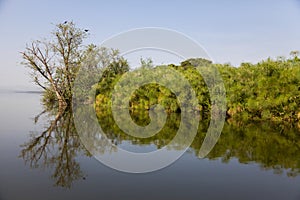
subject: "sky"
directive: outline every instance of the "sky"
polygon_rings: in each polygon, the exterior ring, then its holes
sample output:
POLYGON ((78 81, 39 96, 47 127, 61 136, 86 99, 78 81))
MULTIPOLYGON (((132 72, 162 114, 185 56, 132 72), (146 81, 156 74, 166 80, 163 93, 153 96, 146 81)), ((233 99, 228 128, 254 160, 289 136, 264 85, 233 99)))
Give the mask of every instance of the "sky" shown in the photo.
POLYGON ((242 62, 250 62, 255 63, 270 57, 284 56, 288 57, 291 50, 300 50, 300 0, 253 0, 249 1, 233 0, 209 0, 205 1, 179 0, 155 0, 149 1, 133 0, 115 1, 117 0, 104 1, 52 0, 47 1, 39 0, 0 0, 0 89, 23 89, 34 88, 29 78, 29 71, 20 64, 21 60, 20 51, 24 50, 26 44, 33 40, 49 36, 55 24, 72 20, 80 27, 90 29, 90 36, 87 42, 100 44, 108 38, 121 32, 137 28, 150 27, 159 27, 174 30, 184 34, 196 41, 205 49, 213 61, 217 63, 230 63, 237 66, 242 62))

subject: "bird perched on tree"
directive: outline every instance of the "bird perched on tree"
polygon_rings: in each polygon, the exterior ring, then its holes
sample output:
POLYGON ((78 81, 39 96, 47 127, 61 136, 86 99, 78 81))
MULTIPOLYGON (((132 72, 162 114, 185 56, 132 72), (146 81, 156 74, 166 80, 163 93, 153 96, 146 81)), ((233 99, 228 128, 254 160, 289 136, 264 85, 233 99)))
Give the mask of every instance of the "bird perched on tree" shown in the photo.
POLYGON ((87 32, 90 30, 86 29, 83 31, 87 32))
POLYGON ((67 21, 65 21, 64 24, 67 24, 67 21))

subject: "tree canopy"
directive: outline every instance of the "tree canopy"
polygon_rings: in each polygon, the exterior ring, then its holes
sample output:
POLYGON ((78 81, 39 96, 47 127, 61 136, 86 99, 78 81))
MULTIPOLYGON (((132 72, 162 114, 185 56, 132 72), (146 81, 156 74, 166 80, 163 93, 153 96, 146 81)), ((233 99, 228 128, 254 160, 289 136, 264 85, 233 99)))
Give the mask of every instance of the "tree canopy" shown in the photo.
MULTIPOLYGON (((88 70, 92 70, 96 68, 106 67, 106 65, 111 63, 111 68, 118 65, 123 66, 128 66, 126 61, 120 56, 118 50, 109 49, 92 44, 86 45, 85 46, 84 41, 88 36, 88 30, 79 28, 72 22, 67 22, 57 24, 55 28, 48 39, 36 40, 27 45, 25 50, 21 52, 23 59, 23 64, 30 69, 33 82, 39 86, 44 90, 44 101, 49 103, 54 103, 58 102, 59 107, 63 108, 70 105, 72 100, 72 91, 75 79, 80 68, 84 67, 88 70)), ((90 88, 86 88, 85 89, 90 90, 90 88)))
MULTIPOLYGON (((256 64, 246 63, 242 63, 240 67, 234 67, 227 64, 214 64, 210 61, 203 59, 189 59, 178 65, 171 64, 163 67, 171 68, 176 70, 180 73, 189 81, 197 96, 199 104, 198 109, 202 114, 203 117, 208 118, 211 110, 211 101, 208 89, 204 80, 195 67, 195 63, 206 71, 211 70, 210 66, 215 65, 219 71, 223 79, 226 90, 227 106, 227 117, 246 120, 298 121, 300 118, 300 89, 299 85, 300 79, 300 60, 295 52, 291 52, 292 57, 288 59, 279 58, 275 60, 269 58, 256 64)), ((176 95, 172 93, 169 89, 157 84, 147 84, 135 91, 131 98, 130 103, 131 110, 142 109, 149 110, 152 105, 157 104, 161 104, 169 112, 180 112, 180 108, 177 102, 176 95)), ((96 106, 111 105, 111 93, 115 85, 125 71, 118 74, 111 75, 109 79, 102 79, 97 86, 97 91, 96 106)), ((142 68, 146 65, 142 63, 142 68)), ((158 68, 163 66, 154 66, 158 68)))

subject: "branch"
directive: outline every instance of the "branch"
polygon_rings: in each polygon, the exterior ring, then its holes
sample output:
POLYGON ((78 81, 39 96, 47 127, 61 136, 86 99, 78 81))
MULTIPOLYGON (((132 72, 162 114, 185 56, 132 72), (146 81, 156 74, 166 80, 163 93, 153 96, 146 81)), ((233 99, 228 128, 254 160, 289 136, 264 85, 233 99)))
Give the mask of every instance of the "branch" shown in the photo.
POLYGON ((47 90, 47 88, 40 83, 37 77, 35 77, 34 81, 37 85, 41 87, 45 90, 47 90))
MULTIPOLYGON (((28 53, 22 52, 23 58, 29 62, 29 66, 30 64, 33 68, 34 69, 38 71, 46 80, 50 81, 46 74, 44 70, 39 66, 38 65, 34 60, 35 59, 27 54, 28 53)), ((29 50, 31 54, 32 52, 32 50, 28 48, 27 47, 28 52, 29 50)), ((32 55, 35 57, 35 54, 32 55)))

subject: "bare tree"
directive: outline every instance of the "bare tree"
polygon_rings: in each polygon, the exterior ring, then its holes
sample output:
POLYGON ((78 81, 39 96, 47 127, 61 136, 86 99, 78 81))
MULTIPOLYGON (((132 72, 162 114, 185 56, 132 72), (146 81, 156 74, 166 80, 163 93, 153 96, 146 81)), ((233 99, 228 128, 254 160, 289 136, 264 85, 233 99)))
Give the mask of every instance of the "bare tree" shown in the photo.
POLYGON ((55 29, 52 33, 52 40, 36 40, 27 46, 24 52, 21 52, 24 60, 23 64, 31 69, 31 74, 34 82, 44 90, 47 92, 52 94, 58 102, 61 109, 71 102, 72 92, 72 86, 81 62, 83 51, 83 41, 87 36, 87 31, 77 28, 73 22, 67 22, 56 25, 55 29))

